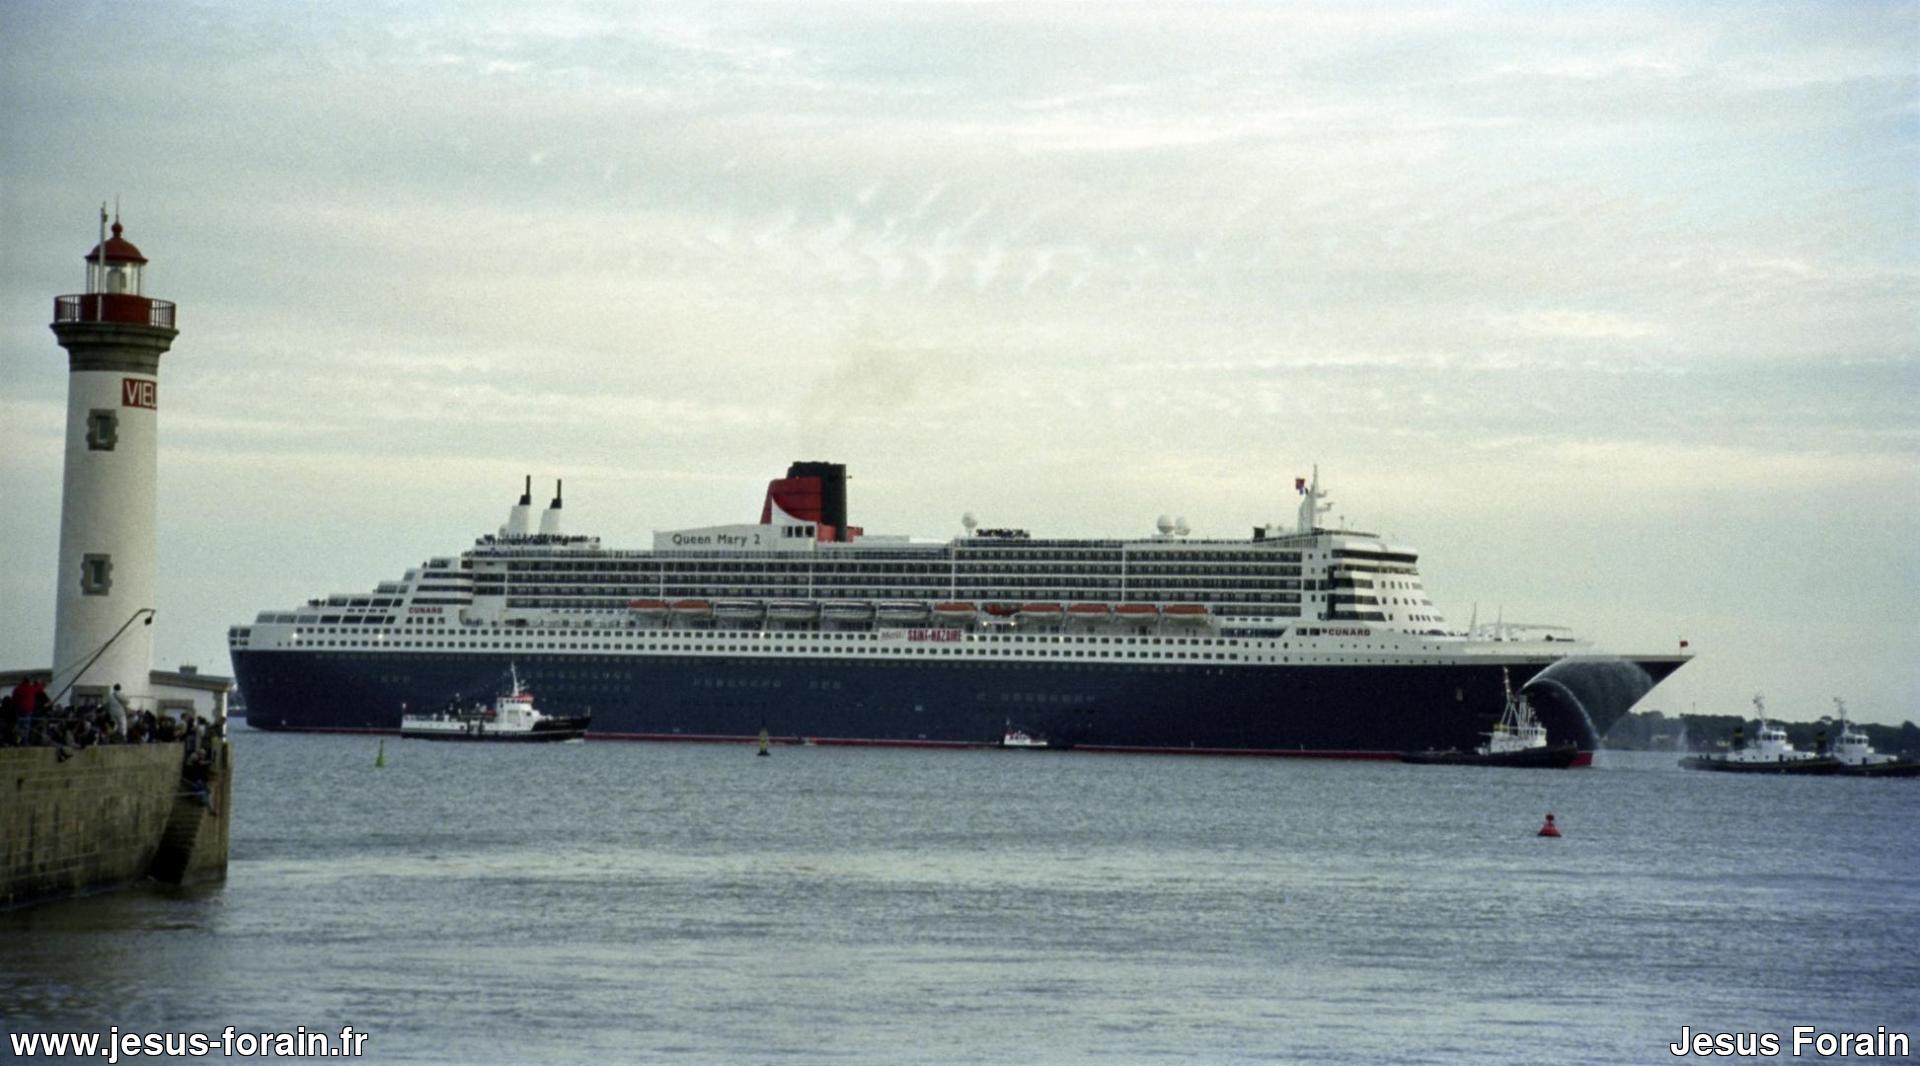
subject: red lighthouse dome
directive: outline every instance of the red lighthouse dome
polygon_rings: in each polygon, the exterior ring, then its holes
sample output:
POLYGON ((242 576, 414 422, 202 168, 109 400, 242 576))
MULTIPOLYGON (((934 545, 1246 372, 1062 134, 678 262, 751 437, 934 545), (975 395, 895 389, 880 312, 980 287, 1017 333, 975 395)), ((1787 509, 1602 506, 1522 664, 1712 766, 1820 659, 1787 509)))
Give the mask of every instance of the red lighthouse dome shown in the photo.
POLYGON ((144 265, 147 261, 136 246, 122 237, 123 226, 116 220, 112 225, 110 237, 87 253, 86 259, 90 262, 125 263, 144 265))

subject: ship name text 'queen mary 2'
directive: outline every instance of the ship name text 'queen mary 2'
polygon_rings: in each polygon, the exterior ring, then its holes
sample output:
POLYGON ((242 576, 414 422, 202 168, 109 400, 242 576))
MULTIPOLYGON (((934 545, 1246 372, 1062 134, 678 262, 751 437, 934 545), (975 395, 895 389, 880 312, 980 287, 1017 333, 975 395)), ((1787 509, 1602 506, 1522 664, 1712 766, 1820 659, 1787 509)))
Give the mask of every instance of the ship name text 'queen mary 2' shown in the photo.
POLYGON ((828 744, 975 746, 996 743, 1013 727, 1077 749, 1361 757, 1474 746, 1503 711, 1503 672, 1524 685, 1555 743, 1575 741, 1586 751, 1649 688, 1685 663, 1686 654, 1604 656, 1560 631, 1467 631, 1451 626, 1426 598, 1414 550, 1370 533, 1321 526, 1329 505, 1317 477, 1298 480, 1299 517, 1293 528, 1256 527, 1248 540, 1199 539, 1163 518, 1158 536, 1135 539, 1042 539, 1016 529, 975 529, 945 542, 869 534, 849 524, 844 465, 802 461, 769 485, 757 523, 656 532, 651 551, 606 548, 597 537, 562 533, 559 490, 534 526, 530 485, 499 532, 363 593, 331 595, 230 628, 229 646, 251 726, 270 730, 397 731, 403 711, 489 696, 511 667, 552 713, 592 715, 591 738, 653 740, 744 740, 761 735, 828 744))

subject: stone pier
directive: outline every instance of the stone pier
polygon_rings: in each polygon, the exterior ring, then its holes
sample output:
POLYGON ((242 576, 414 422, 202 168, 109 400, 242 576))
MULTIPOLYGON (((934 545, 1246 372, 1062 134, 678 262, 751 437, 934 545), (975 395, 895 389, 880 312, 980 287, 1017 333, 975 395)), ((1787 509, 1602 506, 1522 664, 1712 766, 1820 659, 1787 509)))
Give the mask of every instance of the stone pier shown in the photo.
POLYGON ((180 777, 186 747, 179 743, 104 745, 73 751, 65 761, 53 747, 0 748, 0 908, 124 886, 150 877, 175 885, 225 878, 231 809, 232 752, 228 741, 217 743, 208 787, 213 799, 211 810, 187 793, 180 777))

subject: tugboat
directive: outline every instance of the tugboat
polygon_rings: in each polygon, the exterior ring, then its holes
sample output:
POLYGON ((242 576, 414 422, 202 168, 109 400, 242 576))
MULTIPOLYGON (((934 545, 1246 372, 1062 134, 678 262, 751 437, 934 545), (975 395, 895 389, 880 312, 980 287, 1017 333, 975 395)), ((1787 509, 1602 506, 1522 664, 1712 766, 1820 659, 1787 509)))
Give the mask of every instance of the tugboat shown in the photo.
POLYGON ((1487 741, 1469 753, 1455 750, 1403 753, 1402 761, 1422 765, 1460 765, 1563 769, 1574 765, 1580 758, 1579 745, 1572 743, 1549 745, 1546 728, 1539 721, 1524 693, 1513 691, 1508 674, 1503 670, 1504 706, 1502 716, 1487 735, 1487 741))
POLYGON ((1761 724, 1752 743, 1740 744, 1737 730, 1734 749, 1724 754, 1689 756, 1678 761, 1681 767, 1688 769, 1743 773, 1822 775, 1840 772, 1842 765, 1839 759, 1829 756, 1799 751, 1791 744, 1784 729, 1768 720, 1762 696, 1756 695, 1753 700, 1761 724))
POLYGON ((490 706, 479 705, 432 714, 403 714, 400 735, 404 738, 500 742, 557 742, 583 739, 590 722, 590 714, 563 716, 548 714, 535 709, 533 695, 525 689, 517 675, 517 669, 510 668, 508 692, 498 696, 490 706))
POLYGON ((1853 729, 1849 720, 1844 702, 1836 697, 1834 701, 1838 710, 1839 737, 1828 752, 1841 763, 1839 773, 1850 776, 1895 777, 1920 777, 1920 761, 1903 760, 1896 756, 1878 753, 1872 747, 1865 734, 1853 729))

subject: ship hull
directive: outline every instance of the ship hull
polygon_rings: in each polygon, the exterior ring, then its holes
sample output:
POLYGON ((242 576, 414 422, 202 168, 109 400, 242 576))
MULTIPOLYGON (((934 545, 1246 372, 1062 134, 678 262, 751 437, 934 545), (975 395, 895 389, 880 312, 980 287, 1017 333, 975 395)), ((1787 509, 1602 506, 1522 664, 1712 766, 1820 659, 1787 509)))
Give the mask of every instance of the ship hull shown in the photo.
MULTIPOLYGON (((1471 747, 1497 720, 1504 705, 1503 665, 1520 678, 1551 674, 1551 682, 1528 688, 1552 741, 1589 751, 1635 700, 1685 661, 1670 657, 1596 663, 1590 680, 1572 660, 1526 664, 1487 662, 1343 665, 1126 664, 1059 662, 955 663, 920 661, 528 654, 512 657, 521 675, 555 713, 593 715, 589 739, 749 741, 765 730, 783 742, 976 747, 1000 744, 1009 717, 1075 750, 1139 751, 1399 759, 1405 751, 1471 747), (1634 674, 1635 684, 1622 686, 1614 678, 1634 674)), ((404 707, 438 706, 452 696, 485 692, 507 665, 506 655, 234 650, 234 670, 250 708, 248 725, 265 730, 398 732, 404 707)))

